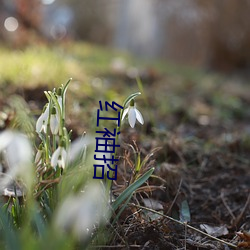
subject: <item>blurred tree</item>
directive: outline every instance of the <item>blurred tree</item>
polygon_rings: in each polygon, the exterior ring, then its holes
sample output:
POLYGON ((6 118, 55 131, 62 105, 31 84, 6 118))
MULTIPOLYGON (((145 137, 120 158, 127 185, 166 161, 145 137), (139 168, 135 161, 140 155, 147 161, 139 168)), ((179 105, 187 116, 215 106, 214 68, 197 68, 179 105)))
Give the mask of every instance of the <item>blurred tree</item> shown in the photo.
POLYGON ((5 0, 0 0, 0 19, 2 23, 0 30, 0 39, 16 46, 22 46, 26 44, 31 42, 34 38, 34 37, 41 36, 40 25, 42 20, 41 15, 41 4, 40 0, 11 0, 7 1, 5 0))
POLYGON ((209 1, 210 5, 210 13, 211 17, 205 28, 209 34, 209 48, 210 52, 208 60, 209 65, 213 68, 221 70, 228 71, 235 69, 247 69, 250 65, 250 18, 250 0, 243 0, 239 1, 235 0, 221 0, 219 1, 213 0, 209 1))
POLYGON ((41 4, 40 0, 15 0, 17 18, 19 21, 20 25, 23 29, 30 30, 37 32, 39 32, 40 28, 41 20, 41 4))
POLYGON ((212 0, 208 1, 200 0, 187 0, 183 1, 167 0, 158 0, 161 14, 159 14, 164 16, 165 28, 164 32, 165 36, 164 54, 166 58, 179 62, 189 63, 193 63, 217 70, 227 71, 248 69, 250 65, 250 14, 250 0, 212 0))
POLYGON ((113 4, 115 4, 115 2, 111 0, 107 1, 97 0, 96 1, 90 0, 64 0, 63 2, 68 4, 72 8, 75 18, 73 22, 73 26, 75 38, 79 39, 83 39, 92 42, 104 44, 109 44, 112 40, 112 32, 113 26, 111 18, 114 13, 112 11, 113 4))

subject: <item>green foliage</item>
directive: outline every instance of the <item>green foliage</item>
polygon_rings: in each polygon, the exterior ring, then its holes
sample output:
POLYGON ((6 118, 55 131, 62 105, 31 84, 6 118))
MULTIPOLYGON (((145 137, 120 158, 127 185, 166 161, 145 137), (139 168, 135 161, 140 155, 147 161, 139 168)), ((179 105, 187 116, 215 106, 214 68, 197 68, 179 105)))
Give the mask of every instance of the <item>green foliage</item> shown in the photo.
MULTIPOLYGON (((140 160, 140 153, 137 157, 136 174, 132 183, 110 204, 107 197, 111 190, 112 181, 107 179, 102 182, 93 180, 93 161, 94 149, 91 136, 84 136, 73 142, 71 140, 71 132, 65 128, 66 112, 66 92, 70 83, 70 79, 65 85, 61 85, 59 88, 44 92, 47 98, 47 103, 36 123, 36 134, 34 130, 34 124, 29 118, 30 114, 26 105, 20 98, 14 96, 12 105, 18 113, 12 123, 12 128, 18 129, 27 135, 34 145, 38 143, 32 165, 32 170, 25 167, 25 171, 36 171, 36 178, 29 184, 23 176, 33 176, 26 172, 15 175, 15 171, 10 173, 11 177, 15 181, 13 185, 22 187, 24 197, 11 197, 8 202, 1 205, 0 214, 0 247, 10 250, 61 249, 69 250, 84 249, 91 245, 104 244, 110 237, 105 229, 107 223, 111 218, 112 211, 117 214, 112 223, 116 222, 120 215, 135 192, 140 187, 146 182, 153 172, 154 168, 149 169, 145 174, 143 168, 145 162, 140 160)), ((7 146, 11 148, 13 139, 16 135, 9 132, 4 135, 8 142, 1 147, 7 146)), ((124 102, 124 108, 141 93, 138 92, 130 95, 124 102)), ((17 152, 23 144, 17 140, 15 145, 17 152)), ((8 166, 14 169, 19 165, 18 165, 8 166)), ((116 145, 118 142, 118 136, 116 136, 116 145)))
POLYGON ((132 184, 121 193, 118 197, 112 204, 112 206, 113 210, 117 210, 120 205, 129 197, 131 197, 131 194, 137 190, 143 183, 145 183, 152 174, 154 172, 154 168, 149 169, 144 175, 139 178, 132 184))

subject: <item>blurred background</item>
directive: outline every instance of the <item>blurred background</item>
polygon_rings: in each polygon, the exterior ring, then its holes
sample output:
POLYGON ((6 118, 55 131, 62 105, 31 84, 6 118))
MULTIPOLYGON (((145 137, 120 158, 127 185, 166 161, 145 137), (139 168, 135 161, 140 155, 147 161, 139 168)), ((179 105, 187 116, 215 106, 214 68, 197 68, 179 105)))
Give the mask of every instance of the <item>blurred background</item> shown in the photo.
MULTIPOLYGON (((73 140, 79 136, 96 132, 96 117, 99 101, 115 101, 121 105, 128 96, 139 91, 143 94, 136 98, 136 104, 143 116, 145 121, 143 126, 137 123, 134 129, 130 129, 126 119, 120 135, 121 142, 119 168, 122 185, 126 186, 133 179, 131 173, 135 172, 139 161, 146 167, 145 161, 156 168, 155 175, 161 176, 154 184, 166 187, 166 193, 155 193, 155 198, 168 214, 181 214, 185 194, 190 206, 193 224, 198 226, 202 222, 212 225, 226 225, 230 232, 225 239, 235 242, 235 229, 250 228, 249 204, 250 126, 250 0, 0 0, 0 131, 13 128, 29 135, 47 100, 43 91, 53 90, 66 82, 72 77, 67 93, 65 124, 73 140)), ((136 233, 142 228, 136 221, 138 227, 130 226, 120 233, 120 226, 136 218, 134 209, 131 216, 125 211, 125 218, 114 235, 123 235, 117 239, 120 247, 125 241, 120 241, 124 235, 134 244, 139 238, 148 240, 140 243, 145 249, 148 243, 167 239, 171 244, 178 241, 169 239, 169 233, 178 237, 180 244, 174 248, 183 246, 184 238, 179 227, 174 231, 172 225, 153 224, 150 217, 150 231, 142 230, 142 237, 136 233), (163 231, 158 236, 153 225, 163 231)), ((30 239, 30 230, 18 230, 26 236, 9 238, 30 239)), ((195 235, 190 242, 194 244, 205 241, 195 235)), ((50 238, 44 243, 53 242, 56 237, 52 234, 46 233, 50 238)), ((194 245, 192 249, 196 249, 198 245, 194 245)), ((33 226, 33 216, 32 223, 25 223, 33 226)))
POLYGON ((72 40, 82 40, 96 44, 112 47, 128 51, 139 57, 146 58, 154 58, 166 59, 178 63, 198 66, 221 71, 241 71, 248 72, 250 61, 250 0, 212 0, 208 1, 200 0, 118 0, 80 0, 0 0, 0 40, 10 46, 19 48, 30 43, 54 42, 72 40))

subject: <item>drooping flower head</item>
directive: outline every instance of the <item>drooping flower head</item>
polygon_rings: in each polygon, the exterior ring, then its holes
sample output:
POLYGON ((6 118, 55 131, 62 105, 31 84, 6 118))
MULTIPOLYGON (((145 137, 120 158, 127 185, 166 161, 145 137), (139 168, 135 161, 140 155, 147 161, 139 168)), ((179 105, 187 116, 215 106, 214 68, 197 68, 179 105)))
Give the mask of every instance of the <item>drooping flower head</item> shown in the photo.
POLYGON ((54 135, 58 134, 60 122, 59 121, 59 116, 57 110, 55 106, 54 105, 51 112, 50 121, 50 129, 52 134, 54 135))
POLYGON ((45 134, 47 131, 47 127, 49 119, 49 104, 45 104, 47 105, 45 106, 42 113, 38 119, 36 125, 36 131, 37 133, 41 133, 43 131, 45 134))
POLYGON ((129 107, 125 109, 123 113, 122 120, 124 119, 127 114, 128 114, 128 120, 131 127, 134 128, 136 121, 137 120, 142 124, 144 124, 144 120, 141 113, 140 112, 135 106, 135 103, 133 98, 130 102, 130 103, 129 107))
POLYGON ((65 149, 64 141, 61 141, 58 147, 54 152, 52 155, 51 160, 51 165, 55 170, 57 166, 63 169, 64 169, 66 164, 67 158, 67 153, 65 149))

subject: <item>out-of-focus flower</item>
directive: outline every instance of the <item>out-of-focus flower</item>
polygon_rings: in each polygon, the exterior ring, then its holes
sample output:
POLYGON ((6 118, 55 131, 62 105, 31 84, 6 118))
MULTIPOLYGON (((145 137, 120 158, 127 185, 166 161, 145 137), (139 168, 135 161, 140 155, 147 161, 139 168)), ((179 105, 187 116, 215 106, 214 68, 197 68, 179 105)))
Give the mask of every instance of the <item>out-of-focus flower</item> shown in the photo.
POLYGON ((124 110, 122 118, 122 121, 128 113, 128 120, 131 127, 134 128, 136 121, 137 120, 142 124, 144 124, 144 120, 141 113, 140 112, 135 106, 135 104, 133 98, 130 102, 130 106, 124 110))
POLYGON ((47 132, 47 128, 49 117, 49 104, 47 104, 47 105, 43 111, 43 113, 41 115, 38 119, 36 125, 36 132, 39 133, 43 131, 45 133, 47 132))
MULTIPOLYGON (((72 142, 68 150, 68 157, 67 159, 69 163, 71 163, 75 161, 80 159, 82 160, 86 160, 86 155, 87 147, 95 145, 94 144, 94 137, 87 135, 83 135, 83 136, 78 138, 72 142)), ((91 159, 92 161, 92 158, 91 159)))
POLYGON ((60 124, 59 117, 58 113, 55 107, 53 107, 51 112, 50 121, 50 129, 52 134, 55 135, 58 133, 60 124))
POLYGON ((100 183, 96 182, 91 182, 82 194, 78 195, 70 196, 64 200, 63 204, 60 207, 56 215, 55 223, 56 229, 66 233, 72 233, 77 239, 81 240, 85 240, 90 237, 96 225, 97 227, 99 223, 104 223, 107 219, 109 211, 108 207, 108 203, 106 199, 105 192, 102 187, 100 183))
POLYGON ((58 166, 63 169, 64 169, 66 164, 67 158, 67 153, 65 149, 63 144, 62 144, 60 145, 59 145, 57 149, 56 149, 52 155, 51 160, 51 165, 54 169, 55 168, 58 166))
POLYGON ((18 177, 22 178, 26 185, 31 185, 33 176, 32 167, 32 155, 33 157, 32 148, 30 142, 27 137, 23 134, 15 132, 8 130, 0 133, 0 150, 7 164, 6 169, 7 167, 7 172, 3 180, 1 178, 1 188, 7 186, 11 182, 18 177))

